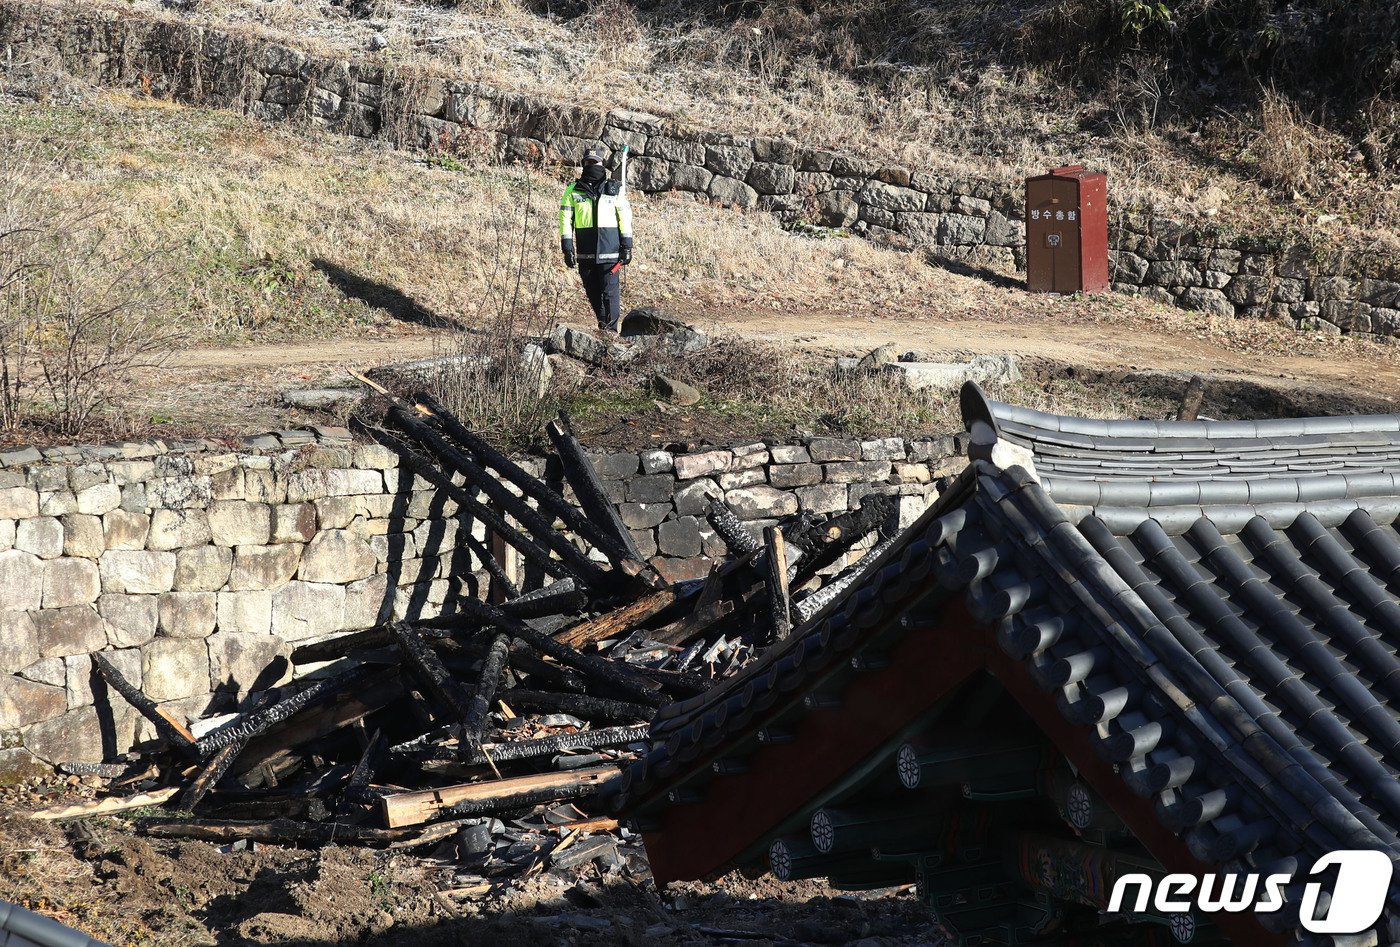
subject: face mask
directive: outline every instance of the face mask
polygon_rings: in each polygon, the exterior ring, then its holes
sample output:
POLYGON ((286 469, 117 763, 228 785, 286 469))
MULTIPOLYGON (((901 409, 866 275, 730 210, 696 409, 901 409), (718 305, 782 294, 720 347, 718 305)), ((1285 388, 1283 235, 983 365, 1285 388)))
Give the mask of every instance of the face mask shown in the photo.
POLYGON ((601 182, 606 176, 606 169, 600 164, 590 164, 582 169, 581 180, 591 183, 601 182))

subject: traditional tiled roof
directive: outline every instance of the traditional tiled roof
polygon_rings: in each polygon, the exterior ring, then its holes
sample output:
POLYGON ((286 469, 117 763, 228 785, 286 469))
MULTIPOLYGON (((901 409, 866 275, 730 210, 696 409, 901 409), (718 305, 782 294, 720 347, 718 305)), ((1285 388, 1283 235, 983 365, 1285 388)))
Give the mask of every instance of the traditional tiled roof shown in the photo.
MULTIPOLYGON (((971 465, 922 518, 876 555, 850 591, 739 677, 692 701, 664 709, 654 725, 656 749, 624 774, 615 797, 618 807, 647 821, 676 803, 701 804, 725 770, 715 760, 764 753, 764 728, 813 710, 813 692, 837 693, 859 669, 862 653, 902 637, 948 634, 932 616, 949 596, 961 596, 973 618, 994 634, 1000 664, 1012 663, 1058 706, 1133 794, 1150 802, 1158 823, 1200 862, 1225 872, 1284 871, 1297 875, 1282 912, 1257 917, 1268 930, 1297 933, 1301 881, 1317 856, 1339 849, 1376 849, 1400 859, 1400 586, 1400 416, 1237 422, 1095 421, 1055 416, 989 401, 972 385, 963 392, 964 417, 972 434, 971 465)), ((1393 886, 1375 941, 1400 940, 1400 890, 1393 886)))

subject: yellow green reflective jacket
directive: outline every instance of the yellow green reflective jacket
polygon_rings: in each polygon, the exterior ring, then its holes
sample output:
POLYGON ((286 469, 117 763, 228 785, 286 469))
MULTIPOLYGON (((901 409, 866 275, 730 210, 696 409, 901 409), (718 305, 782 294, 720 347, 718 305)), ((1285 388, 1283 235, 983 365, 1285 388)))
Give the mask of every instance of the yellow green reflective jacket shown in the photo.
POLYGON ((572 250, 580 262, 610 263, 618 261, 622 250, 630 251, 633 245, 631 211, 629 202, 616 181, 603 180, 595 189, 578 181, 570 184, 563 194, 560 207, 560 228, 561 246, 566 256, 572 250))

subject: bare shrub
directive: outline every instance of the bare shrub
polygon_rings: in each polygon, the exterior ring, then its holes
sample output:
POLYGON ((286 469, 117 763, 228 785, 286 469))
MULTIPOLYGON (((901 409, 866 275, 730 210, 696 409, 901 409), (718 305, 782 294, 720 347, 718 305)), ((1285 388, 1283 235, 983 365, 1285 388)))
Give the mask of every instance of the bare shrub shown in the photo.
POLYGON ((503 175, 504 183, 516 199, 492 204, 483 245, 485 270, 474 302, 462 320, 465 327, 445 346, 444 368, 434 374, 429 386, 435 396, 469 426, 513 444, 529 441, 558 409, 562 386, 547 384, 548 363, 538 340, 557 319, 558 297, 548 271, 552 261, 543 232, 550 218, 537 203, 532 179, 527 175, 503 175))
POLYGON ((158 366, 169 354, 177 337, 166 327, 167 279, 158 267, 163 251, 140 250, 125 241, 114 221, 107 194, 60 198, 49 186, 62 173, 60 160, 39 161, 13 148, 0 162, 0 433, 12 435, 25 426, 44 426, 68 438, 86 433, 119 398, 120 385, 136 370, 158 366))
POLYGON ((1269 183, 1307 193, 1313 184, 1316 166, 1328 150, 1319 129, 1304 119, 1297 106, 1272 88, 1266 88, 1263 92, 1253 140, 1248 149, 1248 154, 1264 179, 1269 183))
POLYGON ((589 374, 589 386, 623 391, 647 388, 656 373, 682 379, 702 389, 710 406, 730 416, 747 416, 788 429, 816 430, 831 433, 859 433, 877 430, 940 431, 957 415, 956 391, 911 391, 887 375, 835 371, 831 357, 794 351, 726 332, 698 352, 681 352, 667 346, 663 338, 637 338, 631 343, 637 351, 628 361, 589 374))

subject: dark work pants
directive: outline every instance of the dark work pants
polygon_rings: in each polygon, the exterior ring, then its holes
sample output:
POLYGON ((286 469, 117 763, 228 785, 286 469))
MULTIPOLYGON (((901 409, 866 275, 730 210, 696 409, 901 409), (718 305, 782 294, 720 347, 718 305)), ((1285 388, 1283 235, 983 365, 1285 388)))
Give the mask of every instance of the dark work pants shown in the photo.
POLYGON ((616 272, 612 272, 615 262, 602 263, 580 262, 579 271, 590 304, 592 308, 600 330, 616 332, 620 324, 620 269, 616 272))

